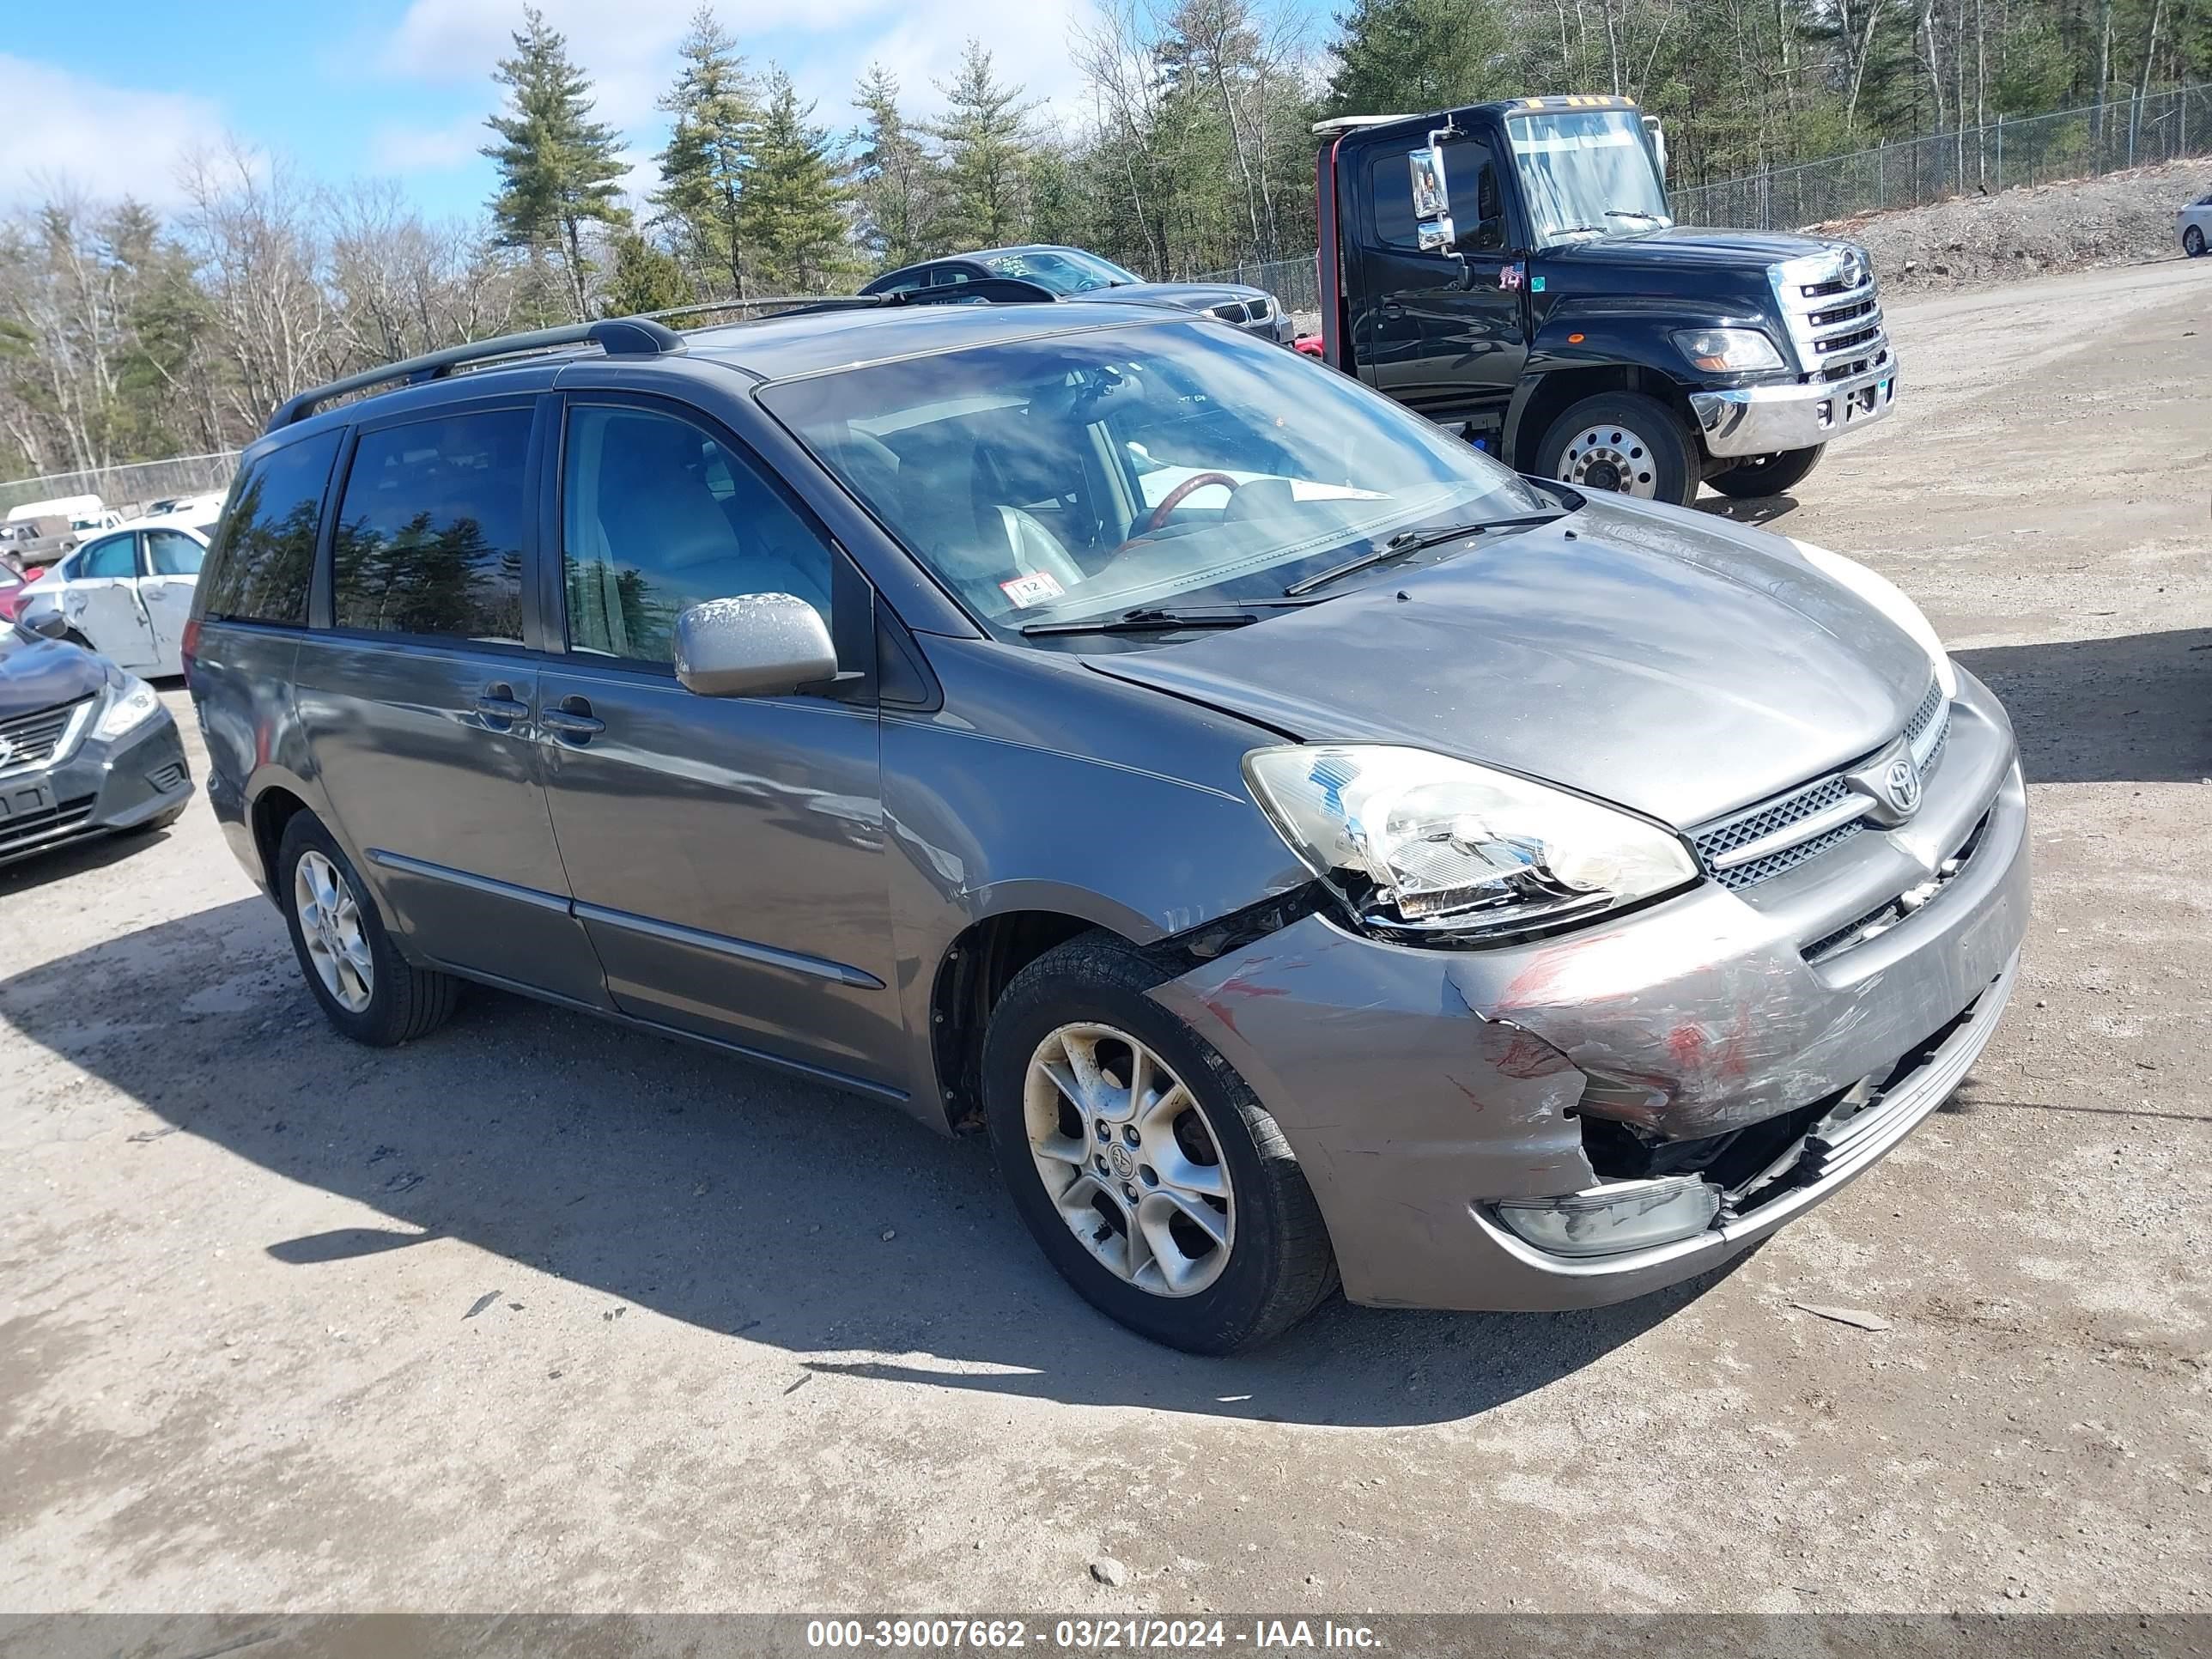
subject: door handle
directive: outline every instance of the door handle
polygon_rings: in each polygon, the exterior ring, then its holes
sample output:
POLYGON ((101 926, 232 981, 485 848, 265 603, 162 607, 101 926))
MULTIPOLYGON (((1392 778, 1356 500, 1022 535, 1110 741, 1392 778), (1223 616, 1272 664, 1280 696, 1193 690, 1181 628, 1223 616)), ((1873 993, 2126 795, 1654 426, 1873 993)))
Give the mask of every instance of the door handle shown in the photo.
POLYGON ((1382 315, 1384 319, 1394 319, 1402 317, 1404 313, 1404 307, 1401 302, 1394 301, 1384 301, 1379 308, 1382 315))
POLYGON ((563 699, 557 707, 546 709, 540 715, 540 723, 554 732, 556 738, 579 745, 587 743, 592 737, 604 731, 605 722, 592 715, 589 701, 581 696, 572 696, 563 699))
POLYGON ((512 686, 505 683, 495 683, 487 686, 476 700, 475 707, 488 726, 497 731, 508 731, 516 721, 526 720, 530 713, 529 705, 513 697, 512 686))

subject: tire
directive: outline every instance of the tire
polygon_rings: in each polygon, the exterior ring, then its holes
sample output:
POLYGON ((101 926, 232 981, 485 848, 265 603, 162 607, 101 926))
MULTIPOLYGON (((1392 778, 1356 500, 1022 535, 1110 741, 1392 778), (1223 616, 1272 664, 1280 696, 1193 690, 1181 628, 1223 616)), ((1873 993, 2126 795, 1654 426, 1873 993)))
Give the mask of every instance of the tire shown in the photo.
POLYGON ((993 1012, 983 1052, 983 1097, 994 1158, 1018 1210, 1048 1259, 1075 1290, 1101 1312, 1153 1340, 1194 1353, 1224 1355, 1272 1340, 1309 1315, 1338 1285, 1334 1258, 1317 1204, 1280 1129, 1227 1060, 1204 1039, 1146 994, 1164 976, 1132 947, 1109 934, 1094 932, 1052 949, 1015 975, 993 1012), (1031 1063, 1056 1052, 1062 1075, 1076 1077, 1072 1048, 1096 1036, 1090 1053, 1104 1081, 1128 1091, 1132 1038, 1148 1050, 1147 1070, 1163 1064, 1183 1086, 1187 1109, 1176 1110, 1173 1089, 1147 1088, 1139 1097, 1168 1109, 1114 1124, 1090 1116, 1031 1063), (1057 1115, 1041 1136, 1111 1164, 1103 1185, 1072 1160, 1045 1158, 1032 1146, 1032 1113, 1057 1115), (1212 1241, 1189 1218, 1208 1187, 1221 1192, 1212 1241), (1114 1189, 1139 1195, 1133 1209, 1114 1189))
POLYGON ((2182 240, 2183 249, 2186 256, 2192 258, 2203 256, 2207 249, 2206 235, 2201 228, 2192 225, 2185 229, 2182 240))
POLYGON ((1641 393, 1608 392, 1576 403, 1550 425, 1542 441, 1534 472, 1595 492, 1615 492, 1686 506, 1695 497, 1699 474, 1695 449, 1680 418, 1662 402, 1641 393))
POLYGON ((308 811, 295 812, 286 825, 276 862, 276 885, 303 976, 332 1024, 343 1035, 371 1047, 392 1047, 427 1035, 450 1017, 457 1001, 459 983, 447 974, 414 967, 400 957, 378 914, 369 890, 326 829, 308 811), (335 989, 319 964, 301 913, 302 863, 313 859, 335 882, 342 903, 331 907, 334 918, 328 934, 318 928, 313 936, 325 945, 356 945, 369 968, 360 1006, 348 1006, 364 988, 357 969, 349 976, 340 971, 335 989))
POLYGON ((1717 490, 1733 498, 1749 499, 1777 495, 1788 491, 1814 470, 1825 453, 1825 444, 1805 449, 1744 459, 1705 480, 1717 490))

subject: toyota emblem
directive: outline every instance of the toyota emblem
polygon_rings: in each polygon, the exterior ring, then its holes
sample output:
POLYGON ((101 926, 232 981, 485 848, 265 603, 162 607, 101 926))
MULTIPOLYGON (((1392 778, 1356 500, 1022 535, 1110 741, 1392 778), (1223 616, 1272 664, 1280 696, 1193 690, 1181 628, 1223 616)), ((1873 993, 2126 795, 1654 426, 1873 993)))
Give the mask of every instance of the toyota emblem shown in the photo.
POLYGON ((1884 792, 1891 806, 1901 816, 1909 816, 1916 811, 1921 798, 1921 780, 1912 759, 1907 755, 1891 763, 1883 777, 1884 792))

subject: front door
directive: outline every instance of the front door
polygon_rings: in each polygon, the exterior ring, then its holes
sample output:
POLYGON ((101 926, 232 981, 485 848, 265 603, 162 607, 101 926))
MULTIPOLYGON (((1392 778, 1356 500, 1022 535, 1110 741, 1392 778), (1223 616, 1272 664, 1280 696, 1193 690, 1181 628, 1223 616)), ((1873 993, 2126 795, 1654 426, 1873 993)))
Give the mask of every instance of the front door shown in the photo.
POLYGON ((141 605, 152 631, 155 674, 172 675, 182 673, 182 636, 191 612, 204 551, 203 544, 177 530, 154 529, 143 532, 144 574, 137 580, 141 605))
POLYGON ((536 739, 539 665, 526 627, 525 594, 530 574, 531 456, 534 398, 398 419, 362 429, 348 465, 331 544, 328 627, 311 629, 300 647, 295 674, 299 713, 338 824, 395 925, 422 954, 441 964, 603 1007, 604 983, 570 902, 548 813, 536 739))
POLYGON ((125 668, 143 673, 159 672, 154 631, 137 593, 139 538, 136 532, 126 532, 91 540, 76 555, 76 574, 64 589, 61 604, 67 626, 89 641, 93 648, 125 668))
POLYGON ((1372 385, 1419 411, 1440 418, 1477 406, 1504 404, 1517 383, 1528 358, 1526 262, 1508 255, 1512 241, 1496 161, 1486 142, 1467 137, 1444 144, 1445 174, 1458 235, 1456 259, 1443 250, 1423 252, 1419 244, 1406 149, 1392 146, 1367 153, 1359 164, 1368 169, 1363 198, 1370 218, 1361 231, 1360 276, 1352 322, 1357 359, 1372 385))
POLYGON ((832 695, 714 699, 690 693, 673 676, 673 625, 684 608, 708 599, 768 592, 793 593, 822 610, 837 636, 872 635, 834 613, 833 591, 865 606, 866 586, 832 575, 837 554, 817 525, 728 431, 673 404, 577 392, 569 400, 562 452, 559 610, 565 613, 567 657, 545 669, 540 688, 553 823, 580 916, 604 965, 612 1000, 627 1013, 866 1082, 888 1085, 898 1075, 903 1038, 890 927, 875 709, 832 695))

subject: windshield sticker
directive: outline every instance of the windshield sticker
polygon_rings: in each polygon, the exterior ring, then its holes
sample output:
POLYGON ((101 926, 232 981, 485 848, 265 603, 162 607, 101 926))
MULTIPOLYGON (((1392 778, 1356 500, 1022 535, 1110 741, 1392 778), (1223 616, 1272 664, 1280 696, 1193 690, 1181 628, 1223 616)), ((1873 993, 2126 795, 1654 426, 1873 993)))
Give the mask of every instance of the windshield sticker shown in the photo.
POLYGON ((999 585, 1017 608, 1028 608, 1063 595, 1065 590, 1055 578, 1048 572, 1034 572, 1023 574, 999 585))

